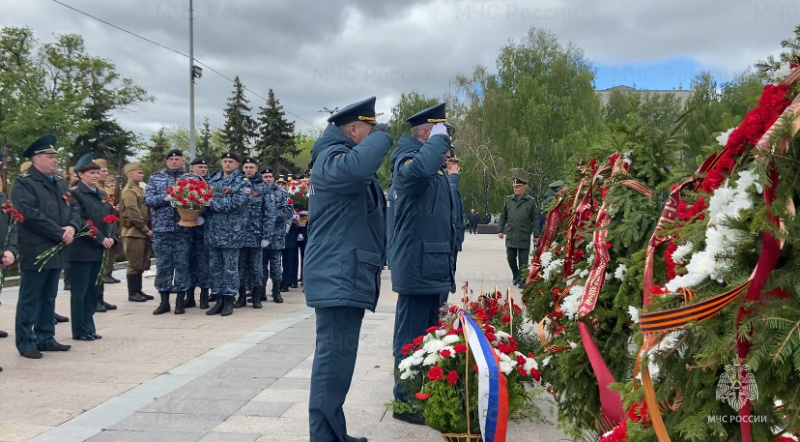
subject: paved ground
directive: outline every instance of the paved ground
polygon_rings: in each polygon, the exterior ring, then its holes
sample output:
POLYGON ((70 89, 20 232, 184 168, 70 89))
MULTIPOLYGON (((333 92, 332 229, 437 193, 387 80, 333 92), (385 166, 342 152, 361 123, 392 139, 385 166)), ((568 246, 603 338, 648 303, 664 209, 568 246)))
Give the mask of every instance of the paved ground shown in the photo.
MULTIPOLYGON (((189 309, 185 315, 151 315, 156 302, 128 303, 124 283, 107 286, 107 301, 118 304, 119 309, 94 316, 103 340, 91 342, 72 341, 68 323, 57 325, 57 340, 74 346, 71 352, 46 354, 42 360, 21 359, 13 346, 13 327, 17 288, 7 288, 0 296, 0 327, 12 333, 0 343, 0 429, 0 441, 214 441, 308 441, 307 401, 314 342, 314 311, 305 307, 302 287, 284 294, 285 304, 264 303, 264 310, 237 309, 231 317, 207 316, 200 309, 189 309)), ((353 384, 345 406, 350 434, 369 436, 371 441, 441 441, 441 437, 431 429, 404 424, 392 419, 384 404, 391 400, 392 373, 391 340, 396 297, 385 271, 381 299, 376 313, 366 313, 353 384)), ((487 290, 497 285, 504 291, 510 277, 502 242, 492 235, 469 235, 459 258, 458 282, 468 280, 477 292, 481 280, 487 290)), ((508 440, 529 442, 569 440, 553 427, 528 423, 512 424, 508 440)), ((61 292, 57 301, 57 312, 69 316, 69 292, 61 292)), ((151 279, 145 279, 145 291, 155 295, 151 279)), ((122 271, 114 274, 124 280, 122 271)))

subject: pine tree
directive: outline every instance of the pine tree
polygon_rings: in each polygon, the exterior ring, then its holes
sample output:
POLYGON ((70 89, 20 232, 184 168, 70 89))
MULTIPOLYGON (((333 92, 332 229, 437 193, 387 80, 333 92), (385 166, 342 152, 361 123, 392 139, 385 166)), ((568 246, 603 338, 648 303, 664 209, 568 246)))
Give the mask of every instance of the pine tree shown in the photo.
POLYGON ((209 168, 209 170, 220 170, 220 153, 217 148, 212 142, 212 131, 210 127, 209 119, 206 117, 199 131, 199 134, 197 146, 197 155, 206 160, 209 168))
POLYGON ((270 167, 281 173, 297 173, 298 169, 289 157, 295 157, 300 153, 300 149, 296 146, 294 135, 294 123, 286 120, 283 107, 275 97, 274 91, 270 89, 268 94, 267 107, 261 107, 258 115, 259 137, 254 149, 254 154, 260 161, 261 167, 270 167))
POLYGON ((154 134, 151 137, 152 144, 148 148, 148 153, 146 154, 142 165, 148 175, 154 172, 159 171, 165 167, 166 156, 169 146, 165 134, 165 129, 162 127, 154 134))
POLYGON ((232 96, 228 99, 225 111, 225 116, 226 120, 222 129, 222 137, 223 141, 229 150, 235 152, 241 156, 245 156, 249 154, 250 144, 256 133, 256 123, 250 115, 251 109, 248 105, 249 101, 244 97, 244 87, 237 75, 234 80, 234 88, 232 96))

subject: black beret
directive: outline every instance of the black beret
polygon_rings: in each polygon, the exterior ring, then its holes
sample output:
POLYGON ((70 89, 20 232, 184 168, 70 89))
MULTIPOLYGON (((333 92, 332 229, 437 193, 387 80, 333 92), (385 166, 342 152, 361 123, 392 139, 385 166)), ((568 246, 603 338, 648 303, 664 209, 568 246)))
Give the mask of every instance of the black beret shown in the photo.
POLYGON ((173 149, 169 151, 166 156, 166 159, 177 156, 179 157, 183 157, 183 153, 181 150, 175 149, 173 149))
POLYGON ((200 164, 207 165, 207 161, 203 158, 201 157, 197 157, 191 161, 190 165, 196 165, 200 164))
POLYGON ((275 172, 273 169, 269 168, 264 168, 260 173, 261 175, 266 174, 268 173, 273 175, 274 176, 275 176, 275 172))
POLYGON ((227 153, 223 154, 221 158, 224 160, 225 159, 232 159, 236 161, 237 162, 241 162, 240 157, 234 152, 225 152, 227 153))
POLYGON ((259 164, 258 160, 252 157, 248 157, 244 160, 243 164, 249 164, 247 163, 254 164, 257 166, 259 165, 259 164))

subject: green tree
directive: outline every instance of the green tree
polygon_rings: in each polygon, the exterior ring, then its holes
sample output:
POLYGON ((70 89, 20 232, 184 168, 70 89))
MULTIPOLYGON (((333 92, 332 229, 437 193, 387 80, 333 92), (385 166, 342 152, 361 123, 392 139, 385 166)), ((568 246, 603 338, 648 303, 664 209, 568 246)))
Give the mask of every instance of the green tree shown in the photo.
POLYGON ((151 143, 148 147, 148 151, 144 156, 142 160, 142 166, 148 176, 154 172, 160 171, 165 167, 166 155, 170 148, 165 129, 163 127, 151 136, 151 143))
POLYGON ((294 136, 294 122, 289 122, 286 118, 283 107, 275 96, 274 92, 271 88, 268 93, 267 106, 261 107, 258 116, 258 131, 259 137, 254 148, 254 155, 259 159, 261 164, 274 169, 281 173, 297 173, 297 171, 306 169, 306 166, 298 168, 289 157, 296 157, 300 152, 296 144, 294 136))
POLYGON ((311 127, 305 131, 296 133, 294 137, 295 139, 295 143, 299 152, 297 156, 293 157, 292 161, 300 173, 305 173, 308 169, 308 165, 311 160, 311 151, 315 142, 322 134, 323 130, 316 127, 311 127))
POLYGON ((244 87, 237 75, 234 80, 234 88, 232 96, 228 99, 225 111, 225 122, 222 129, 222 139, 228 150, 235 152, 241 156, 245 156, 249 155, 251 142, 256 134, 256 122, 250 115, 251 109, 249 106, 249 101, 244 94, 244 87))
POLYGON ((205 159, 208 164, 209 170, 215 171, 221 169, 221 162, 220 158, 225 151, 224 145, 219 142, 219 129, 212 130, 210 126, 209 119, 205 118, 203 123, 198 132, 197 155, 205 159), (215 131, 217 136, 215 141, 215 131))

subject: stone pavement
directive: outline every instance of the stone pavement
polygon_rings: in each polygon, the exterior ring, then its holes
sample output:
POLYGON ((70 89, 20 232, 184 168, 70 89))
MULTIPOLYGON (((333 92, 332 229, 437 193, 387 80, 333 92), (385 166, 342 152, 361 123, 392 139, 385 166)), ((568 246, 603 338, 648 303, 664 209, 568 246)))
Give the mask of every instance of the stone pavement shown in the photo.
MULTIPOLYGON (((185 315, 151 315, 156 303, 128 303, 124 284, 107 285, 107 301, 118 304, 118 310, 94 316, 103 339, 95 342, 72 342, 68 323, 57 325, 57 339, 74 347, 66 353, 46 353, 42 360, 29 360, 19 357, 13 345, 13 335, 0 342, 0 398, 0 441, 214 441, 308 441, 308 391, 315 336, 313 310, 305 307, 301 287, 284 294, 285 304, 264 303, 264 310, 237 309, 231 317, 207 316, 200 309, 189 309, 185 315)), ((392 367, 391 344, 396 296, 391 290, 388 271, 383 274, 382 296, 376 312, 365 315, 353 384, 345 405, 349 433, 368 437, 372 441, 440 441, 442 437, 428 427, 417 427, 394 420, 384 404, 392 400, 392 367)), ((510 279, 502 242, 493 235, 466 235, 465 252, 459 255, 458 283, 468 279, 477 293, 480 280, 489 289, 510 279)), ((557 441, 569 439, 552 426, 527 422, 511 425, 508 441, 557 441)), ((12 332, 17 288, 7 288, 0 298, 0 328, 12 332)), ((69 315, 68 292, 59 294, 57 312, 69 315)), ((154 294, 152 279, 146 279, 146 291, 154 294)))

